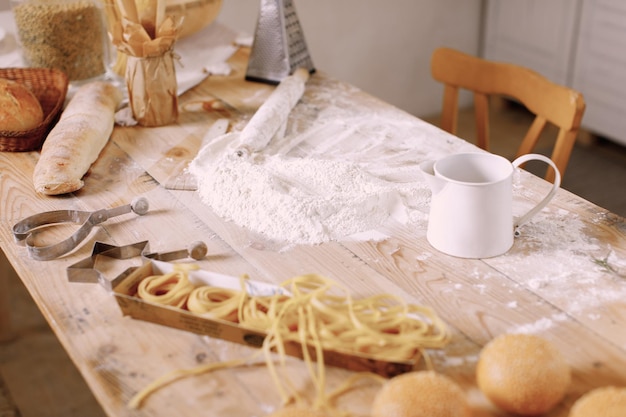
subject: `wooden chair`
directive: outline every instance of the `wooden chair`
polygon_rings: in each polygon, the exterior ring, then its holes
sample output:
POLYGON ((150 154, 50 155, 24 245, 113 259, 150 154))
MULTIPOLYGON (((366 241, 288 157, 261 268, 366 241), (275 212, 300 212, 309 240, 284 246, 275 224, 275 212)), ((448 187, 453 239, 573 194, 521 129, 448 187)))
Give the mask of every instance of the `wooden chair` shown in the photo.
MULTIPOLYGON (((532 70, 513 64, 489 61, 448 48, 439 48, 432 54, 431 67, 432 77, 445 85, 441 121, 441 129, 456 135, 459 89, 465 89, 474 93, 474 110, 476 122, 477 144, 482 149, 489 150, 489 96, 499 96, 513 99, 519 102, 536 116, 517 152, 517 156, 532 152, 544 127, 549 122, 560 128, 551 157, 563 175, 569 161, 585 108, 585 102, 581 93, 561 85, 554 83, 532 70)), ((554 170, 548 169, 545 179, 549 181, 554 181, 554 170)))

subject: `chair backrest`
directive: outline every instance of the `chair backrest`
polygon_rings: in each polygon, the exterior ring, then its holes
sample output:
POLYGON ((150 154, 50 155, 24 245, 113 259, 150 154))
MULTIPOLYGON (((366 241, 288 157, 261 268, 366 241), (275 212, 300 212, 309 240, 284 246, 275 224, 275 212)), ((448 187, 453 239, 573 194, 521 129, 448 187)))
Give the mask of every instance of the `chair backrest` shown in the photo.
MULTIPOLYGON (((582 94, 572 89, 552 82, 536 72, 524 67, 507 63, 489 61, 448 48, 439 48, 434 51, 431 61, 431 73, 433 78, 445 85, 441 123, 441 129, 456 135, 459 90, 464 89, 474 93, 474 109, 476 120, 477 146, 487 150, 489 146, 489 96, 501 96, 515 99, 536 116, 517 152, 517 156, 532 152, 547 121, 558 127, 559 131, 551 157, 563 175, 566 170, 585 108, 585 102, 582 94)), ((546 175, 546 180, 553 181, 554 173, 551 168, 546 175)))

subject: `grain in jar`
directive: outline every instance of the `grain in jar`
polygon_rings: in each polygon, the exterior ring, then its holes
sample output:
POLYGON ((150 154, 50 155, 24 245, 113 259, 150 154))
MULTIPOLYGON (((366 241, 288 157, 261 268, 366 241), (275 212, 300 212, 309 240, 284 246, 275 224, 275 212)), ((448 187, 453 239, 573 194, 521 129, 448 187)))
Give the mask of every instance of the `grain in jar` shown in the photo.
POLYGON ((106 47, 107 42, 102 9, 92 0, 21 0, 14 3, 13 10, 25 65, 32 67, 54 68, 65 72, 69 79, 73 81, 90 79, 104 74, 106 70, 105 62, 108 57, 106 47))

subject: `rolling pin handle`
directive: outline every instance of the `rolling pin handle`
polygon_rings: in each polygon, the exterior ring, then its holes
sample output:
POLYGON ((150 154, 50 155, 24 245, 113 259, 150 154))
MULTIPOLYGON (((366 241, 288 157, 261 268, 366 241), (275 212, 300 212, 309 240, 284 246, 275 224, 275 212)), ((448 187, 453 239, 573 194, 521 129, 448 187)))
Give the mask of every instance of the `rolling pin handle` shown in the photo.
POLYGON ((202 259, 207 255, 208 251, 207 245, 203 242, 201 241, 192 242, 188 249, 189 257, 196 260, 200 260, 202 259))
POLYGON ((131 201, 131 208, 133 212, 139 215, 143 215, 147 213, 149 209, 149 205, 148 200, 144 197, 137 197, 131 201))

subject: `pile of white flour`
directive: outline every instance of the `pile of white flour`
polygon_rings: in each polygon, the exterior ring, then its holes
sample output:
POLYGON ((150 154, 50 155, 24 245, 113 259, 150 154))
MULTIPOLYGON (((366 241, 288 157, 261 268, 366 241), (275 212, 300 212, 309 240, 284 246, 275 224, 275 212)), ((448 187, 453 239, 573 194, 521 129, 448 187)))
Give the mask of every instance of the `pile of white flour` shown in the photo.
MULTIPOLYGON (((306 158, 289 158, 278 155, 262 156, 251 158, 224 155, 212 164, 210 169, 197 175, 201 199, 222 217, 274 241, 298 244, 315 244, 338 239, 376 229, 393 217, 397 221, 404 221, 407 217, 406 209, 419 186, 415 184, 400 184, 384 180, 368 173, 357 164, 335 160, 306 158)), ((421 197, 425 202, 428 197, 427 191, 422 189, 421 197)))

